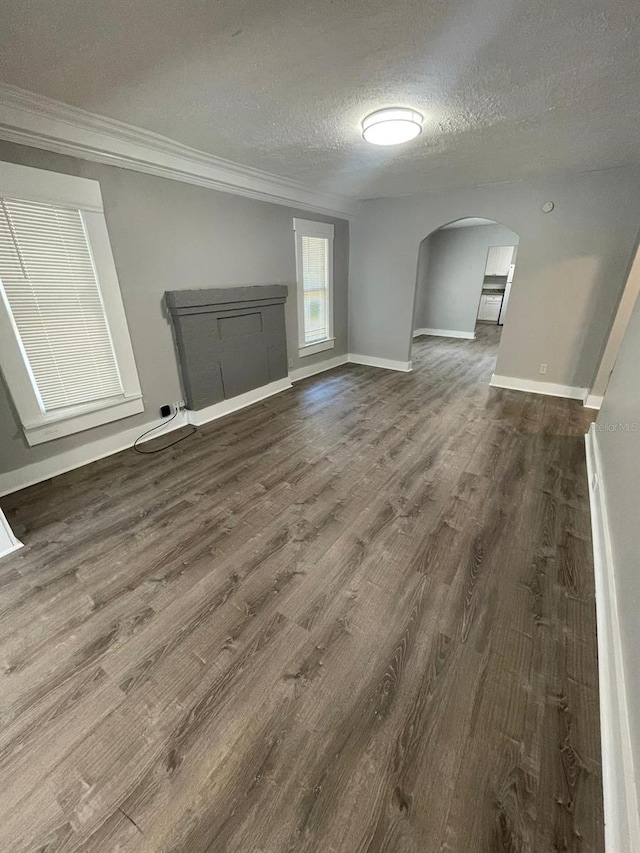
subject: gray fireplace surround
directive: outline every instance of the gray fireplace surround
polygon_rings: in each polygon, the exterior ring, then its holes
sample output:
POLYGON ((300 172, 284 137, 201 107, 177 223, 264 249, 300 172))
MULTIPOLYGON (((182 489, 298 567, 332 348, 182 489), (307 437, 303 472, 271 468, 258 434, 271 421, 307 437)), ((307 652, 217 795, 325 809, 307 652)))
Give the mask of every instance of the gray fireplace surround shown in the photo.
POLYGON ((189 409, 198 410, 286 377, 288 373, 284 305, 287 295, 286 284, 173 291, 165 292, 165 302, 172 319, 186 403, 189 409))

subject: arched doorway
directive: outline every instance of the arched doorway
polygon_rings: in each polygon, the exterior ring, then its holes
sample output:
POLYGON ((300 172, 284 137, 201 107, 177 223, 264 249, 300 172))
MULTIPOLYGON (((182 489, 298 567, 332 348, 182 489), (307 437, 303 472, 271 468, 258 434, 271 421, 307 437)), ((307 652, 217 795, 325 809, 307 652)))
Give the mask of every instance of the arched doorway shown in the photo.
POLYGON ((502 329, 507 319, 516 264, 519 238, 516 232, 495 220, 478 217, 466 217, 446 224, 435 230, 421 241, 418 255, 412 329, 412 352, 416 353, 416 346, 427 337, 438 337, 472 341, 479 337, 496 357, 502 329))

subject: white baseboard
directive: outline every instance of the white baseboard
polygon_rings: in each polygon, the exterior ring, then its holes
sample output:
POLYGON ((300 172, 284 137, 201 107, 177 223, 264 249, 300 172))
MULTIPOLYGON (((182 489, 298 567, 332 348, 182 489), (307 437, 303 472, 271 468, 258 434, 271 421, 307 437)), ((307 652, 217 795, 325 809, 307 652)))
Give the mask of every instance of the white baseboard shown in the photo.
POLYGON ((385 369, 403 372, 411 372, 412 368, 411 360, 406 362, 380 358, 372 356, 349 353, 344 355, 334 357, 310 366, 301 368, 291 371, 290 376, 291 381, 295 383, 300 380, 343 365, 349 363, 377 367, 385 369))
POLYGON ((600 409, 603 401, 603 396, 599 395, 587 394, 584 405, 587 408, 598 410, 600 409))
POLYGON ((588 389, 583 387, 571 386, 548 382, 532 380, 493 374, 490 381, 491 386, 507 389, 560 397, 574 399, 578 399, 583 401, 587 398, 588 389))
POLYGON ((422 335, 437 336, 466 339, 470 339, 472 340, 476 338, 475 332, 469 332, 454 330, 423 328, 414 330, 413 337, 415 338, 422 335))
POLYGON ((314 364, 295 369, 289 372, 290 381, 294 383, 317 374, 343 365, 349 363, 349 358, 348 354, 345 354, 333 357, 314 364))
POLYGON ((0 549, 0 559, 24 547, 23 543, 19 542, 18 544, 10 545, 3 549, 0 549))
POLYGON ((624 669, 618 614, 614 563, 608 523, 606 503, 602 480, 602 472, 596 431, 593 424, 585 438, 592 528, 596 601, 603 788, 604 796, 605 844, 606 853, 638 853, 640 849, 640 824, 638 814, 624 669))
POLYGON ((225 400, 200 410, 189 410, 187 414, 189 423, 197 426, 202 425, 249 406, 292 387, 289 376, 280 379, 261 387, 225 400))
POLYGON ((75 469, 127 449, 148 430, 153 430, 149 435, 141 438, 139 443, 144 443, 176 430, 188 424, 201 425, 259 401, 291 387, 291 381, 287 377, 255 390, 224 401, 199 411, 189 411, 179 412, 176 418, 162 422, 152 422, 123 430, 112 436, 94 441, 73 449, 0 475, 0 496, 11 493, 75 469))
POLYGON ((411 372, 412 368, 412 361, 400 361, 357 354, 349 353, 349 362, 356 364, 376 367, 403 372, 411 372))
MULTIPOLYGON (((146 435, 137 442, 139 444, 145 443, 165 434, 172 432, 190 423, 187 410, 182 410, 173 418, 169 418, 165 421, 158 422, 151 424, 146 428, 151 432, 148 436, 146 435)), ((134 430, 139 436, 144 434, 145 430, 139 428, 134 430)))
POLYGON ((37 462, 30 463, 16 470, 0 474, 0 496, 11 493, 83 466, 131 447, 135 441, 146 431, 158 426, 150 436, 144 438, 143 442, 150 440, 184 426, 189 422, 185 413, 180 413, 176 419, 165 423, 152 422, 123 430, 111 436, 94 441, 37 462))

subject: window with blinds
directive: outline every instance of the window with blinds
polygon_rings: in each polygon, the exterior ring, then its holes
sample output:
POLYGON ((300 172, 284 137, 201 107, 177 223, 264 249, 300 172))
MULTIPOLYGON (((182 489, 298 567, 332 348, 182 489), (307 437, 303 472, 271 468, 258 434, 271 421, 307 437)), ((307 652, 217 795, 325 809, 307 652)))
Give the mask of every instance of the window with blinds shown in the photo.
POLYGON ((335 341, 333 334, 333 305, 334 225, 329 223, 293 218, 293 226, 295 237, 295 253, 296 259, 299 357, 306 357, 335 347, 335 341))
POLYGON ((329 295, 328 258, 329 240, 323 237, 303 236, 301 238, 302 260, 302 271, 303 277, 302 284, 304 327, 304 344, 311 344, 326 340, 329 336, 329 295))
POLYGON ((121 396, 123 388, 89 243, 81 210, 3 197, 0 201, 0 285, 28 371, 35 387, 42 411, 46 413, 121 396))

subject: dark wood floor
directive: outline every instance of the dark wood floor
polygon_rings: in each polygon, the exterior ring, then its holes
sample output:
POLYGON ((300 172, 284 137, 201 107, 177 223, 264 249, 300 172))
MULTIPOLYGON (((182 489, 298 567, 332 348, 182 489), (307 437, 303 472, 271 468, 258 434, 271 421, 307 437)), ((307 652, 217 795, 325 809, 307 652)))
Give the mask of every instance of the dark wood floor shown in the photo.
POLYGON ((375 853, 603 853, 594 596, 583 435, 590 419, 577 402, 488 388, 495 356, 497 328, 483 326, 475 342, 426 337, 416 342, 412 375, 350 365, 302 382, 295 389, 209 426, 162 455, 123 453, 6 498, 2 505, 29 546, 0 564, 3 660, 0 756, 0 850, 4 851, 191 851, 195 853, 375 853))

